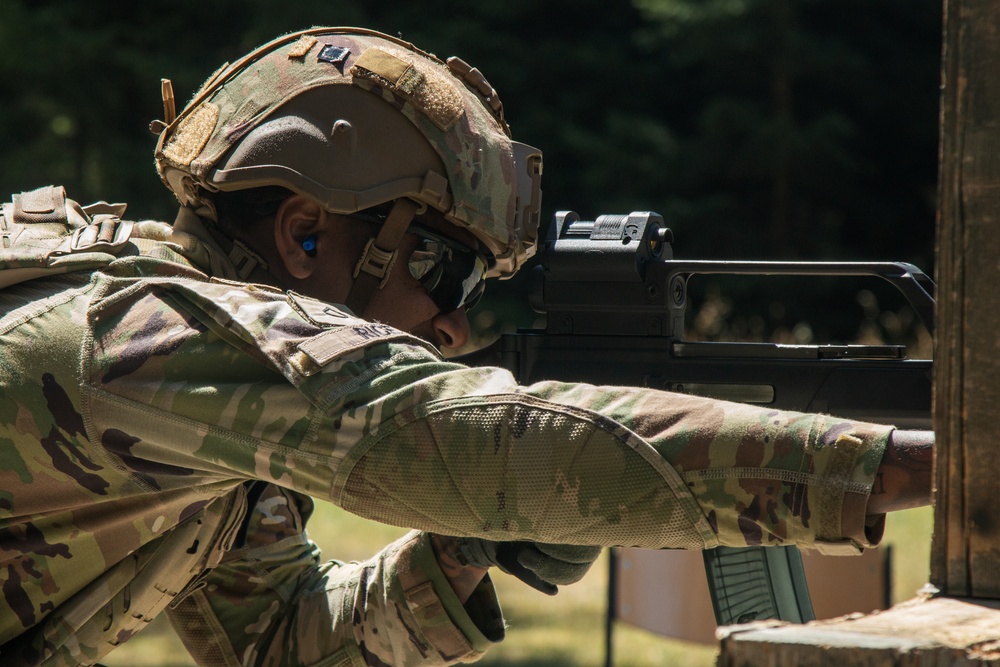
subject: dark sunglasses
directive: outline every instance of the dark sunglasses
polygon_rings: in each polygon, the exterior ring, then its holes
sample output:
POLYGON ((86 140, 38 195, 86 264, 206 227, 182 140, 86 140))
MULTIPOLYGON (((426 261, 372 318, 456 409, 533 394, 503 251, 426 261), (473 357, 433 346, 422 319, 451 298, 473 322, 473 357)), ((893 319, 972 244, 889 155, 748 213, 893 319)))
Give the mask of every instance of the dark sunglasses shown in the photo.
MULTIPOLYGON (((445 314, 463 307, 470 311, 477 304, 485 289, 485 277, 489 264, 485 257, 468 246, 421 225, 414 223, 409 226, 406 233, 417 237, 418 242, 408 261, 408 269, 411 275, 421 283, 439 309, 445 314)), ((375 225, 383 225, 392 206, 382 206, 354 213, 350 217, 375 225)))
POLYGON ((417 237, 418 242, 408 261, 408 268, 412 276, 419 281, 444 314, 465 306, 467 311, 473 309, 483 294, 488 264, 484 257, 472 249, 456 241, 417 224, 411 224, 406 233, 417 237))

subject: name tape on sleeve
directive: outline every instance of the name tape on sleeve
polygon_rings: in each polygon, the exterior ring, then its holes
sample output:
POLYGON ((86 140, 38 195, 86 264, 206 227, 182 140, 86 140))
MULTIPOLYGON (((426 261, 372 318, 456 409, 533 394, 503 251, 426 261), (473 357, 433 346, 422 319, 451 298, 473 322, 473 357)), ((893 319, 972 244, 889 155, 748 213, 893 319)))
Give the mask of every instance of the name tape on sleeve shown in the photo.
POLYGON ((420 343, 413 336, 387 325, 376 323, 361 323, 349 325, 326 331, 299 344, 298 348, 316 363, 322 366, 349 353, 375 343, 398 339, 405 339, 411 342, 420 343))

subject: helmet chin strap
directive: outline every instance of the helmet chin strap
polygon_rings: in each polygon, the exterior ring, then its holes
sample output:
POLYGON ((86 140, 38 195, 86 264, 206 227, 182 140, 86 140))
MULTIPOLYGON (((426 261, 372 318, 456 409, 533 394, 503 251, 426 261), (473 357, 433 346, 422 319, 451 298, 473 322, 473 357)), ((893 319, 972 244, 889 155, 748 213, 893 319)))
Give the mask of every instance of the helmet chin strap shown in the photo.
POLYGON ((375 293, 385 285, 396 258, 399 245, 421 205, 406 197, 396 199, 387 219, 382 225, 376 237, 369 240, 353 271, 354 281, 344 304, 355 314, 362 317, 375 293))

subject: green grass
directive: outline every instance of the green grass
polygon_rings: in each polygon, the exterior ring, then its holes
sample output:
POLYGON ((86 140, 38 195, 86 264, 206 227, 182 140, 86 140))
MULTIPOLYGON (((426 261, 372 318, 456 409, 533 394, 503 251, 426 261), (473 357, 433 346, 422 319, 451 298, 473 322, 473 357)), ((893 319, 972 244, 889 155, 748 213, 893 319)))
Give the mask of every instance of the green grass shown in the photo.
MULTIPOLYGON (((596 667, 604 664, 607 564, 605 555, 581 582, 563 589, 552 599, 499 572, 494 576, 509 627, 507 640, 490 652, 479 665, 533 667, 596 667)), ((886 542, 893 545, 893 598, 896 603, 908 599, 927 581, 932 517, 930 507, 889 515, 886 542)), ((310 523, 310 532, 328 556, 346 560, 358 560, 366 558, 403 533, 400 529, 367 522, 326 504, 318 504, 316 514, 310 523)), ((714 664, 715 647, 662 638, 619 622, 614 625, 614 667, 649 667, 667 665, 679 667, 708 667, 714 664)), ((145 631, 104 660, 109 667, 190 667, 194 665, 162 616, 154 621, 145 631)))

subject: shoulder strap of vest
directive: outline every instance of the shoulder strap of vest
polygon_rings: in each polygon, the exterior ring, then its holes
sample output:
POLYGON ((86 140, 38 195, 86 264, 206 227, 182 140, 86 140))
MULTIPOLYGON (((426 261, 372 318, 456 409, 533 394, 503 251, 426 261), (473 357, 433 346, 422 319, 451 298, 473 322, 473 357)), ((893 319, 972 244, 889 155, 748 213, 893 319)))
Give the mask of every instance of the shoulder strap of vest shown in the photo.
POLYGON ((133 228, 133 222, 121 220, 127 205, 102 202, 83 207, 67 197, 63 186, 47 186, 35 190, 14 195, 11 201, 0 206, 0 289, 28 280, 73 271, 93 270, 112 262, 127 244, 133 228))

